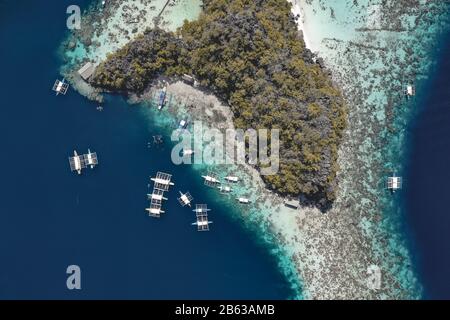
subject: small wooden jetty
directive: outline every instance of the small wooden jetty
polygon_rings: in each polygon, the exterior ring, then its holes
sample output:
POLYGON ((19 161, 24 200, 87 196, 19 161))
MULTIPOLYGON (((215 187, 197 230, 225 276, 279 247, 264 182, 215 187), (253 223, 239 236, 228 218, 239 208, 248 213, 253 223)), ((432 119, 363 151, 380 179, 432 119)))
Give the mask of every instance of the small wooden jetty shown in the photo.
POLYGON ((193 154, 194 154, 194 150, 190 149, 185 149, 187 150, 183 150, 182 153, 183 156, 189 156, 193 154))
POLYGON ((402 187, 402 178, 394 175, 390 177, 388 177, 387 182, 387 189, 394 193, 396 191, 401 189, 402 187))
POLYGON ((182 207, 187 206, 191 207, 191 203, 193 199, 193 198, 189 192, 184 193, 184 194, 180 191, 179 190, 180 196, 181 197, 177 198, 182 207))
POLYGON ((66 81, 65 83, 65 79, 64 79, 61 81, 57 79, 55 82, 53 87, 52 90, 56 92, 56 96, 58 96, 60 94, 64 95, 66 94, 69 87, 69 85, 66 81))
POLYGON ((196 204, 196 208, 193 210, 196 214, 197 220, 196 222, 192 223, 192 225, 197 225, 197 231, 209 231, 209 225, 213 222, 208 220, 208 211, 210 211, 210 209, 208 209, 206 204, 196 204))
POLYGON ((206 176, 202 176, 202 177, 204 180, 204 184, 207 186, 211 187, 215 187, 216 185, 221 183, 216 174, 209 172, 206 176))
POLYGON ((158 110, 161 110, 164 106, 166 102, 167 90, 167 86, 165 85, 161 91, 160 91, 158 107, 158 110))
POLYGON ((154 183, 154 185, 152 193, 148 195, 150 202, 150 207, 145 209, 151 217, 160 218, 161 214, 165 212, 162 209, 162 204, 163 200, 169 200, 164 197, 164 192, 169 191, 170 186, 173 186, 175 184, 171 180, 172 176, 173 175, 161 172, 157 172, 156 177, 152 177, 151 179, 154 183))

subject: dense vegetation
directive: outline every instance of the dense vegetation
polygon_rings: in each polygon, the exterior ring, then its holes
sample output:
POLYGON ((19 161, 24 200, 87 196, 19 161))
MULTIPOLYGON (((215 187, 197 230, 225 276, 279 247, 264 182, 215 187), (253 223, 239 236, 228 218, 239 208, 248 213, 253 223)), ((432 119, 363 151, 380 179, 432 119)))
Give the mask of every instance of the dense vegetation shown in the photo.
POLYGON ((153 29, 145 32, 116 52, 108 56, 107 60, 98 66, 91 82, 95 85, 114 91, 141 93, 149 83, 160 74, 175 75, 188 70, 180 66, 187 66, 186 62, 181 60, 182 56, 181 49, 184 45, 182 41, 176 38, 172 33, 168 33, 160 29, 153 29))
POLYGON ((327 207, 335 197, 337 149, 346 119, 344 104, 339 92, 332 84, 324 70, 312 60, 312 55, 304 46, 304 42, 298 33, 294 18, 290 12, 290 4, 285 0, 204 0, 204 10, 198 21, 186 22, 176 35, 158 30, 150 30, 110 57, 97 69, 93 84, 118 91, 140 92, 159 74, 174 76, 184 73, 194 74, 203 86, 211 89, 232 107, 236 128, 281 128, 280 171, 278 175, 262 176, 268 187, 284 195, 303 196, 323 208, 327 207))

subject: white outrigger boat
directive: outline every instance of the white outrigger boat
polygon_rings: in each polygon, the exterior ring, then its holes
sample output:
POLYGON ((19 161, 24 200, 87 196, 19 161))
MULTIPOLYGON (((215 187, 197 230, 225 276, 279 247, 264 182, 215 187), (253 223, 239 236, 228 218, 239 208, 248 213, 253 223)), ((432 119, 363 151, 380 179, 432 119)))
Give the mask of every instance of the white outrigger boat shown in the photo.
POLYGON ((65 83, 65 79, 64 79, 61 81, 57 79, 55 82, 53 87, 52 90, 56 92, 56 96, 58 96, 60 94, 65 95, 69 87, 69 85, 66 81, 65 83))
POLYGON ((232 188, 229 186, 220 186, 218 187, 219 191, 221 191, 223 193, 228 193, 232 191, 232 188))
POLYGON ((96 152, 91 153, 90 149, 88 149, 88 153, 83 155, 84 161, 86 166, 90 166, 91 170, 92 169, 98 164, 98 160, 96 152))
POLYGON ((205 176, 202 176, 202 177, 204 180, 205 185, 210 186, 214 186, 221 183, 216 176, 211 173, 210 173, 205 176))
POLYGON ((179 190, 180 196, 181 197, 177 198, 179 202, 183 207, 187 205, 187 206, 191 207, 191 203, 193 199, 193 198, 189 192, 184 193, 184 194, 180 191, 179 190))
POLYGON ((394 175, 390 177, 388 177, 387 182, 387 189, 394 193, 398 190, 402 188, 402 178, 394 175))
POLYGON ((178 128, 181 130, 182 130, 186 129, 189 123, 187 120, 183 119, 181 120, 180 120, 178 128))
POLYGON ((146 210, 149 214, 150 216, 159 218, 161 215, 161 213, 165 213, 166 212, 162 210, 161 207, 156 206, 156 207, 151 206, 150 208, 146 208, 146 210))
POLYGON ((178 127, 176 131, 174 133, 177 138, 186 131, 187 132, 188 132, 187 128, 189 124, 189 121, 187 119, 183 119, 179 121, 178 127))
POLYGON ((163 190, 164 191, 168 191, 170 186, 172 186, 175 184, 171 182, 171 179, 172 175, 161 172, 158 172, 156 176, 157 177, 151 178, 151 181, 155 182, 155 187, 163 190))
POLYGON ((78 154, 76 150, 74 150, 74 155, 73 157, 69 157, 69 161, 71 169, 71 171, 77 171, 77 172, 80 176, 82 169, 86 168, 86 166, 83 155, 78 155, 78 154))
POLYGON ((208 214, 207 212, 211 210, 209 209, 208 209, 206 204, 197 204, 195 209, 193 210, 196 214, 197 220, 196 222, 192 223, 192 225, 197 225, 197 230, 200 231, 209 231, 209 225, 213 222, 208 220, 208 214))
POLYGON ((81 170, 89 166, 90 166, 92 170, 98 163, 98 160, 96 152, 91 152, 89 148, 87 154, 78 155, 77 151, 75 149, 74 152, 74 156, 70 157, 69 156, 69 160, 71 171, 77 171, 79 175, 83 171, 81 170))
POLYGON ((225 180, 229 181, 227 182, 231 182, 235 183, 239 182, 239 177, 235 176, 229 176, 225 177, 225 180))
POLYGON ((156 177, 152 177, 151 179, 154 183, 153 191, 152 194, 148 194, 148 197, 151 202, 150 207, 146 209, 151 217, 160 218, 161 214, 166 212, 162 210, 162 204, 163 200, 169 200, 164 197, 164 192, 168 191, 170 187, 174 185, 171 181, 171 176, 173 175, 161 172, 157 172, 156 177))
POLYGON ((241 198, 237 198, 238 202, 242 204, 249 204, 250 202, 250 200, 246 198, 240 197, 241 198))
POLYGON ((415 87, 412 85, 410 84, 406 86, 405 90, 405 94, 408 98, 411 97, 415 96, 416 92, 415 91, 415 87))
POLYGON ((205 204, 197 204, 195 209, 191 210, 197 214, 200 213, 204 213, 212 210, 206 207, 208 206, 205 204))

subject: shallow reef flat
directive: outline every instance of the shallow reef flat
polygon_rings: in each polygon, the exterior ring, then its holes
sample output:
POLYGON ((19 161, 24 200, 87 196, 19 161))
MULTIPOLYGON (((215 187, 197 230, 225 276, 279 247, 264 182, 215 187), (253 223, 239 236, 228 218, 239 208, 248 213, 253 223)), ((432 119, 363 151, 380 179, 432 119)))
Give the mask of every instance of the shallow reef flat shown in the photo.
MULTIPOLYGON (((350 252, 351 259, 346 258, 338 264, 341 271, 346 264, 349 283, 353 283, 354 290, 345 289, 345 297, 396 298, 418 298, 421 294, 421 288, 415 275, 402 231, 402 212, 399 200, 384 190, 386 176, 393 171, 401 174, 406 152, 405 145, 407 123, 417 110, 415 103, 421 96, 420 89, 432 69, 436 53, 434 48, 449 25, 449 3, 444 1, 339 1, 302 0, 293 2, 293 14, 299 14, 298 24, 305 36, 307 46, 324 59, 324 63, 331 71, 335 80, 343 89, 349 108, 349 123, 339 157, 340 168, 339 179, 340 193, 333 209, 325 222, 333 226, 331 239, 347 239, 339 251, 350 252), (382 267, 382 290, 369 291, 362 289, 356 280, 362 280, 369 263, 382 267), (416 84, 418 96, 406 102, 403 91, 407 84, 416 84), (354 255, 355 251, 367 254, 354 255)), ((340 296, 338 292, 330 290, 328 296, 340 296)), ((325 237, 319 241, 327 241, 325 237)))
MULTIPOLYGON (((384 189, 384 177, 393 170, 400 171, 403 159, 404 129, 412 113, 413 101, 406 102, 401 89, 407 80, 418 84, 429 71, 432 54, 430 50, 439 38, 439 32, 448 24, 446 6, 440 1, 388 1, 382 6, 379 1, 319 1, 294 1, 293 13, 300 14, 299 26, 303 31, 307 46, 321 58, 342 90, 349 105, 349 123, 339 155, 340 170, 338 175, 339 189, 333 208, 325 214, 314 208, 289 209, 283 205, 283 199, 266 189, 257 171, 246 165, 222 166, 213 169, 223 177, 231 172, 244 178, 232 197, 224 196, 217 200, 236 207, 232 214, 254 232, 276 257, 298 298, 315 299, 356 299, 419 298, 421 292, 400 227, 400 211, 396 202, 384 189), (380 268, 382 276, 380 287, 374 288, 368 283, 369 269, 374 266, 380 268), (233 199, 241 195, 249 198, 253 202, 244 208, 233 199)), ((135 17, 123 14, 126 7, 141 4, 140 10, 148 10, 146 19, 137 23, 139 33, 152 24, 157 8, 161 8, 162 1, 111 1, 103 16, 92 8, 85 16, 91 27, 71 35, 65 43, 62 54, 67 59, 62 71, 82 94, 94 99, 101 99, 98 92, 82 83, 74 71, 88 59, 97 64, 110 53, 132 39, 133 30, 125 32, 118 21, 135 17), (152 2, 156 10, 146 9, 152 2)), ((178 119, 188 113, 220 130, 233 127, 230 110, 213 96, 179 82, 168 85, 168 93, 175 98, 161 114, 153 108, 142 107, 142 112, 163 128, 171 129, 178 119)), ((131 96, 130 102, 148 106, 148 101, 156 98, 155 86, 139 97, 131 96)), ((174 29, 183 18, 173 5, 164 25, 174 29)), ((185 18, 194 20, 200 11, 192 10, 182 11, 185 18)), ((200 4, 186 0, 177 2, 179 6, 189 3, 200 4)), ((193 166, 200 171, 211 169, 204 166, 193 166)))

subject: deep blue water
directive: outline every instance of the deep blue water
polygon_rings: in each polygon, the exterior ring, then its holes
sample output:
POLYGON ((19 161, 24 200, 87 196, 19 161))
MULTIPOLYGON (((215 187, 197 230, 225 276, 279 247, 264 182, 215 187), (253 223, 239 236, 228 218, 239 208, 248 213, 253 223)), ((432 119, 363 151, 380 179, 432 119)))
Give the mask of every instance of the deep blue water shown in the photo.
MULTIPOLYGON (((61 63, 57 57, 57 48, 65 36, 66 8, 72 1, 0 1, 0 105, 1 178, 0 189, 0 298, 62 299, 81 298, 185 298, 286 299, 292 294, 286 279, 278 271, 275 259, 256 241, 255 237, 230 218, 227 209, 217 206, 210 192, 206 192, 200 177, 188 168, 173 166, 170 161, 170 145, 158 151, 147 148, 147 143, 158 129, 150 129, 139 108, 127 106, 121 98, 111 98, 103 112, 97 112, 94 105, 70 89, 66 96, 55 97, 51 89, 61 63), (169 194, 170 201, 165 203, 166 214, 160 221, 149 217, 145 213, 148 178, 159 170, 173 173, 176 185, 169 194), (189 224, 195 220, 194 213, 179 206, 176 200, 178 190, 190 190, 197 202, 207 202, 212 209, 211 218, 214 222, 209 233, 199 233, 189 224), (70 172, 67 157, 76 149, 81 152, 88 148, 98 152, 100 164, 95 170, 86 170, 81 177, 70 172), (80 292, 66 290, 66 267, 72 264, 80 265, 82 275, 80 292)), ((85 8, 89 1, 78 0, 78 4, 85 8)))
POLYGON ((435 73, 424 87, 426 91, 418 105, 419 113, 411 127, 411 134, 409 150, 409 162, 407 166, 406 203, 407 208, 406 213, 409 224, 417 267, 425 292, 425 298, 432 299, 450 299, 450 212, 449 208, 450 190, 450 59, 450 34, 440 42, 441 48, 435 73))

